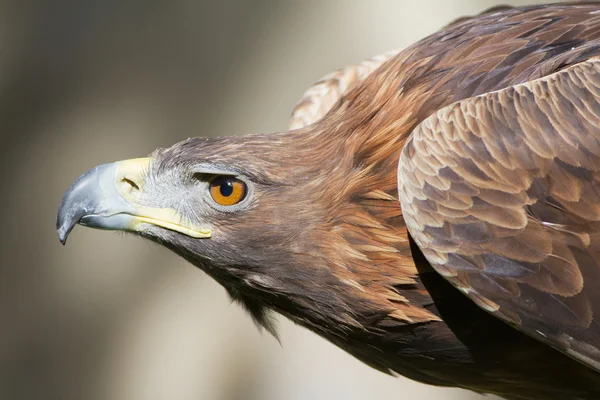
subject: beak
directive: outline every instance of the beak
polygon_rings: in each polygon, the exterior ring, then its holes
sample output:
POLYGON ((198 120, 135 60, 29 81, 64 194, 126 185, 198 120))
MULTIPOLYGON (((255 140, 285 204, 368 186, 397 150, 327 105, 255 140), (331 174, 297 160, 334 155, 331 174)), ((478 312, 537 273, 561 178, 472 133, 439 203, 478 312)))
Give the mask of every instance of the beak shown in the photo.
POLYGON ((211 236, 211 230, 204 227, 197 226, 185 220, 176 210, 168 208, 153 208, 140 205, 137 200, 143 193, 146 173, 152 158, 140 158, 101 165, 92 169, 76 180, 66 192, 59 207, 57 218, 57 233, 62 244, 66 243, 67 238, 73 227, 77 224, 100 229, 141 232, 147 224, 154 225, 184 234, 194 238, 207 238, 211 236))

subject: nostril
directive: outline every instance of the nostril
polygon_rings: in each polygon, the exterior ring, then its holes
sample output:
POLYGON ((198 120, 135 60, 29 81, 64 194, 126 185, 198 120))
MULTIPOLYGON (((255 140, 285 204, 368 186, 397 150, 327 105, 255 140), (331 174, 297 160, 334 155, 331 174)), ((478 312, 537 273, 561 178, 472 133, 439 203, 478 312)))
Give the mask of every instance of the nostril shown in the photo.
POLYGON ((124 177, 124 178, 121 179, 121 182, 126 185, 129 186, 129 190, 132 191, 139 191, 140 189, 140 187, 132 180, 124 177))
POLYGON ((116 163, 116 169, 113 184, 118 187, 119 192, 123 195, 130 194, 136 196, 140 195, 144 190, 146 176, 146 172, 150 163, 150 159, 147 158, 143 159, 136 159, 120 161, 116 163))

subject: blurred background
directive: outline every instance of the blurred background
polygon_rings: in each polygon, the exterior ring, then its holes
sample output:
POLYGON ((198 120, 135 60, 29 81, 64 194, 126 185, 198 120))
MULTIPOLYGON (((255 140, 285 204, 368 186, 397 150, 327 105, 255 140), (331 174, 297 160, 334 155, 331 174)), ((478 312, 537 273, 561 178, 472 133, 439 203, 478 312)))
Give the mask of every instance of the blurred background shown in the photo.
MULTIPOLYGON (((281 345, 267 334, 261 334, 238 306, 230 303, 223 289, 202 273, 166 250, 134 237, 76 228, 67 247, 60 246, 54 230, 56 210, 63 192, 79 175, 97 164, 140 156, 192 136, 212 136, 285 130, 293 105, 311 83, 332 70, 414 42, 460 16, 477 13, 496 4, 496 0, 295 0, 150 1, 146 0, 50 1, 5 1, 0 1, 0 153, 2 235, 0 261, 0 399, 172 400, 379 399, 480 399, 479 395, 459 390, 434 388, 376 372, 310 332, 280 318, 281 345)), ((505 4, 519 5, 527 2, 504 0, 505 4)))

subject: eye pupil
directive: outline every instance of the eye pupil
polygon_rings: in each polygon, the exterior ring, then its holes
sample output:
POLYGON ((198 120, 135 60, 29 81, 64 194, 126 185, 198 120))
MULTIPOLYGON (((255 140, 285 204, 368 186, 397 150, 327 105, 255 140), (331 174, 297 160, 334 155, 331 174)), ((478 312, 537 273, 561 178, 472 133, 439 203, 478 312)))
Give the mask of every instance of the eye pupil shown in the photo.
POLYGON ((226 180, 220 184, 220 192, 222 196, 228 197, 232 195, 234 190, 233 182, 230 180, 226 180))

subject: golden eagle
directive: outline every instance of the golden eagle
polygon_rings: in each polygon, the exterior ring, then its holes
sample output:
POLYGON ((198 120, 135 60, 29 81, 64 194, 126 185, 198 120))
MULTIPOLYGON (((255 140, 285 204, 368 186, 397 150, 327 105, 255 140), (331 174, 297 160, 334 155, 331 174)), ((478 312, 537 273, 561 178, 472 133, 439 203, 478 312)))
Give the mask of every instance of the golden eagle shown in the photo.
POLYGON ((435 385, 460 387, 514 399, 600 399, 600 266, 600 2, 586 2, 515 8, 501 7, 471 18, 461 19, 402 51, 393 52, 331 74, 311 88, 294 112, 290 132, 219 138, 194 138, 154 152, 151 156, 99 166, 80 177, 66 193, 58 212, 57 229, 63 244, 75 224, 133 232, 171 249, 214 278, 248 310, 257 323, 275 334, 267 312, 273 310, 322 336, 374 368, 435 385))

